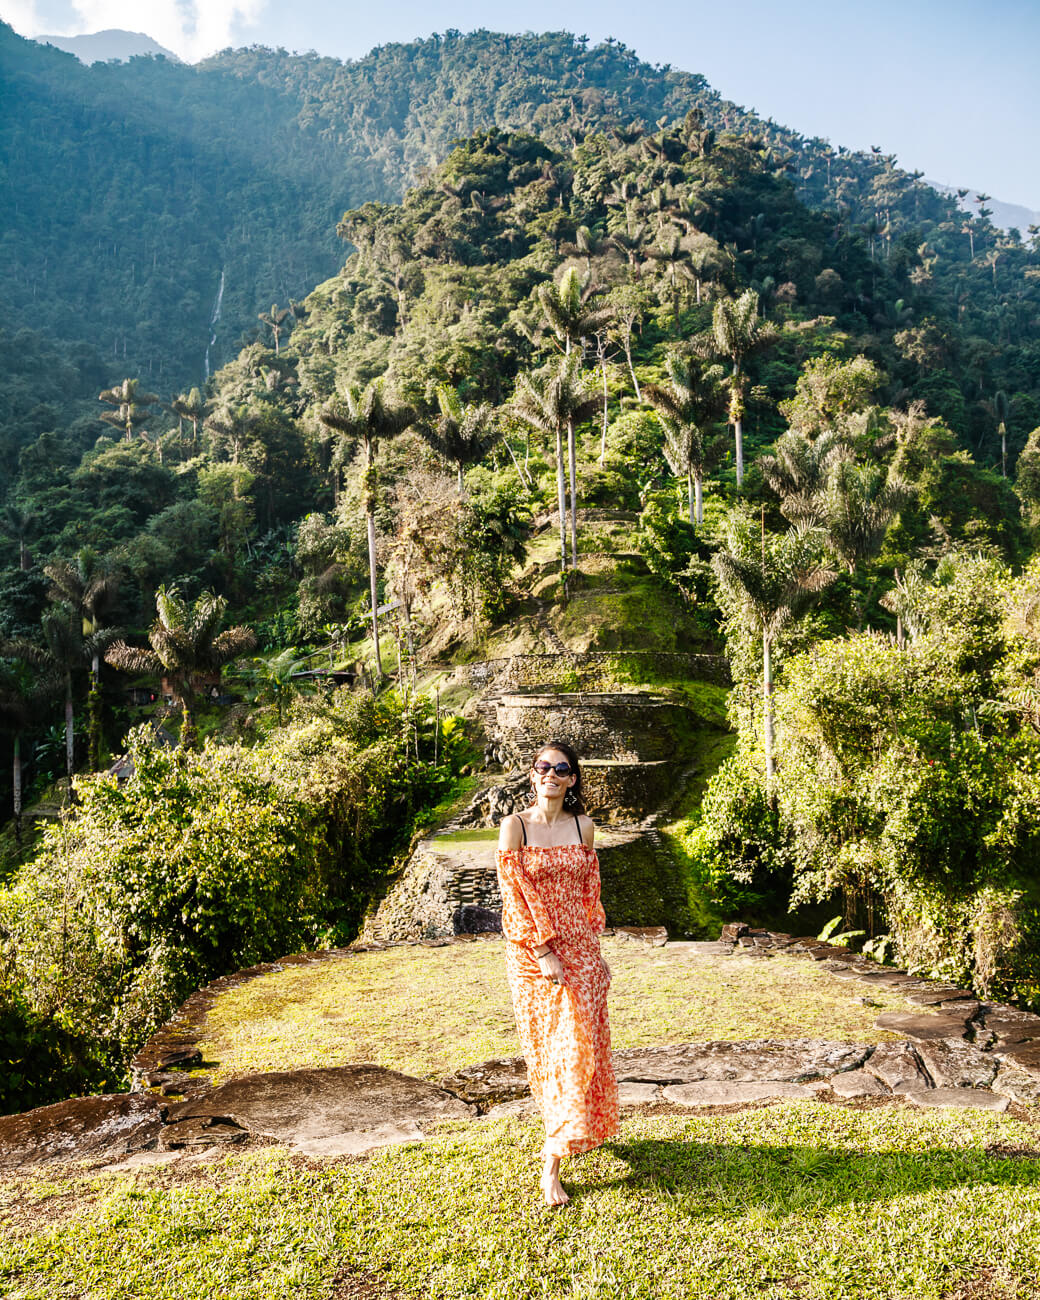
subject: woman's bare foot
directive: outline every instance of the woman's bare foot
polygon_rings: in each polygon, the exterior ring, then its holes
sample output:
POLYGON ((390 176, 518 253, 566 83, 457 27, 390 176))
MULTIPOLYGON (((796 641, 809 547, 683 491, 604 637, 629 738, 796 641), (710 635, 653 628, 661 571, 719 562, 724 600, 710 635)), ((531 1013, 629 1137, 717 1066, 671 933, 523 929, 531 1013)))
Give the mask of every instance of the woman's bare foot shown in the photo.
POLYGON ((560 1157, 545 1156, 540 1185, 547 1205, 554 1206, 566 1204, 570 1199, 560 1183, 559 1174, 560 1157))

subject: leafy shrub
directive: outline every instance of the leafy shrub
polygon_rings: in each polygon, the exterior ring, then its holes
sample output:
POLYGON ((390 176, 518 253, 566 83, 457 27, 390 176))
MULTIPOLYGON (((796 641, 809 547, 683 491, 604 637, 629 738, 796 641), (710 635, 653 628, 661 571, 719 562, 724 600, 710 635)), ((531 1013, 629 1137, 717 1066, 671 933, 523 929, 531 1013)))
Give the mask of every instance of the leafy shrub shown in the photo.
MULTIPOLYGON (((77 781, 79 803, 73 815, 46 831, 41 849, 0 894, 0 929, 7 932, 10 961, 5 1032, 22 1045, 7 1058, 43 1061, 32 1070, 63 1096, 70 1076, 62 1061, 80 1061, 84 1079, 120 1078, 129 1055, 192 989, 224 973, 303 948, 346 942, 354 936, 369 898, 424 810, 444 796, 461 764, 466 741, 461 729, 437 720, 427 699, 341 693, 312 707, 254 749, 208 742, 199 753, 161 748, 143 728, 129 738, 133 773, 122 786, 102 775, 77 781)), ((42 1083, 34 1096, 51 1099, 42 1083)))

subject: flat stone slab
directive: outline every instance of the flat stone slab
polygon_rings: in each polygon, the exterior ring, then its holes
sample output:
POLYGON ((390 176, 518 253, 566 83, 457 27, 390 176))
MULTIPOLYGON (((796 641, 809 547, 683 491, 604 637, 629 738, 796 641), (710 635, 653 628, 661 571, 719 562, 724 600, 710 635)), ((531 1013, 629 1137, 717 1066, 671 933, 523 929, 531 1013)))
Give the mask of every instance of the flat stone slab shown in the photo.
POLYGON ((213 1118, 228 1120, 255 1135, 266 1136, 295 1145, 348 1133, 369 1133, 384 1126, 472 1118, 475 1110, 438 1085, 373 1065, 362 1064, 322 1069, 314 1068, 246 1076, 214 1088, 205 1098, 178 1106, 178 1120, 213 1118))
POLYGON ((93 1159, 125 1154, 155 1145, 162 1125, 162 1106, 158 1098, 149 1093, 120 1093, 74 1098, 19 1114, 0 1117, 0 1170, 10 1170, 37 1163, 93 1159))
POLYGON ((902 1033, 919 1041, 964 1037, 971 1015, 950 1011, 944 1011, 935 1014, 891 1012, 883 1012, 875 1022, 875 1027, 902 1033))
POLYGON ((197 1149, 218 1144, 235 1144, 246 1140, 250 1134, 242 1127, 229 1119, 215 1117, 191 1117, 165 1125, 159 1135, 159 1148, 163 1151, 176 1151, 184 1149, 197 1149))
POLYGON ((905 997, 911 1004, 921 1006, 934 1006, 951 1003, 976 1001, 975 995, 968 991, 956 988, 931 985, 925 988, 915 987, 905 989, 905 997))
POLYGON ((994 1056, 1012 1063, 1024 1070, 1040 1075, 1040 1041, 1029 1041, 1021 1043, 1008 1043, 998 1042, 993 1050, 994 1056))
POLYGON ((614 934, 617 939, 637 942, 653 947, 661 947, 666 945, 668 939, 667 930, 662 926, 639 927, 631 926, 615 927, 614 934))
POLYGON ((851 973, 856 980, 862 983, 896 989, 907 982, 910 977, 903 973, 871 970, 867 971, 852 969, 851 973))
POLYGON ((618 1085, 618 1100, 620 1106, 634 1106, 652 1104, 661 1101, 661 1086, 656 1084, 637 1082, 623 1082, 618 1085))
POLYGON ((830 1087, 836 1095, 845 1098, 855 1098, 867 1096, 891 1096, 890 1091, 876 1076, 863 1068, 834 1075, 830 1080, 830 1087))
POLYGON ((381 1124, 372 1129, 361 1131, 348 1131, 319 1138, 308 1139, 292 1143, 292 1150, 312 1158, 359 1157, 381 1147, 412 1142, 421 1142, 426 1138, 421 1128, 413 1120, 395 1124, 381 1124))
POLYGON ((932 1085, 923 1068, 914 1046, 907 1042, 879 1044, 867 1060, 864 1068, 895 1093, 914 1089, 923 1089, 932 1085))
POLYGON ((1040 1040, 1040 1017, 1027 1012, 1018 1012, 1011 1009, 994 1010, 983 1008, 981 1017, 984 1028, 993 1033, 1004 1043, 1021 1043, 1040 1040))
POLYGON ((1006 1111, 1009 1104, 1008 1097, 987 1091, 968 1088, 942 1088, 906 1091, 903 1095, 913 1104, 920 1107, 970 1108, 997 1111, 1006 1111))
POLYGON ((442 1081, 440 1086, 467 1103, 498 1103, 529 1095, 529 1088, 526 1063, 522 1057, 493 1059, 476 1065, 465 1067, 442 1081))
POLYGON ((783 1041, 759 1040, 686 1044, 662 1047, 626 1049, 614 1053, 614 1065, 619 1081, 651 1082, 677 1084, 710 1080, 733 1081, 777 1080, 796 1082, 825 1077, 861 1066, 870 1054, 870 1045, 805 1039, 783 1041))
POLYGON ((739 1081, 706 1080, 667 1086, 662 1089, 662 1099, 672 1104, 688 1107, 746 1104, 766 1100, 789 1098, 813 1100, 817 1094, 814 1090, 802 1085, 775 1080, 761 1081, 739 1081))
POLYGON ((986 1088, 993 1082, 997 1069, 997 1060, 989 1053, 985 1053, 962 1039, 938 1039, 919 1041, 916 1051, 937 1088, 986 1088))
POLYGON ((1033 1105, 1040 1102, 1040 1074, 1025 1070, 1011 1063, 1001 1060, 998 1065, 996 1075, 991 1086, 993 1090, 1007 1096, 1023 1105, 1033 1105))

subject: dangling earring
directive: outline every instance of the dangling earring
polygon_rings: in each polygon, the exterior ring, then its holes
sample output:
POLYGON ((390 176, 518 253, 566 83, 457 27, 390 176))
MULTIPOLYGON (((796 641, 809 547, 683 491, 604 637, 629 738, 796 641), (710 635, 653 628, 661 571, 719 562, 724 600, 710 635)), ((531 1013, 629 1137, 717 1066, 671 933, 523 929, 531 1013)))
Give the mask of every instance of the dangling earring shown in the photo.
POLYGON ((565 794, 563 803, 565 808, 573 808, 577 801, 573 788, 569 788, 565 794))
POLYGON ((530 788, 530 796, 529 805, 534 806, 537 802, 537 789, 532 781, 530 788))

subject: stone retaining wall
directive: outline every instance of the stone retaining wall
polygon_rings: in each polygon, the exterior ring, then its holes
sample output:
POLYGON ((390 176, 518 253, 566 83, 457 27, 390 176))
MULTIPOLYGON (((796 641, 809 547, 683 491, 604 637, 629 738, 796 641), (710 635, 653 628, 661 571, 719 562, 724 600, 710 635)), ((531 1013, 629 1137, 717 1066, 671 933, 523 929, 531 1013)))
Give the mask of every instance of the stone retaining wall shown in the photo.
POLYGON ((676 680, 704 681, 726 686, 731 684, 730 666, 724 656, 650 651, 619 651, 609 652, 530 654, 475 662, 460 668, 475 689, 492 694, 499 694, 525 688, 552 687, 566 690, 609 691, 640 683, 654 677, 676 680))
POLYGON ((688 709, 642 692, 623 693, 515 692, 499 696, 494 702, 494 732, 497 745, 517 766, 526 767, 532 747, 553 736, 568 740, 583 758, 635 764, 676 759, 679 739, 688 729, 688 709))

